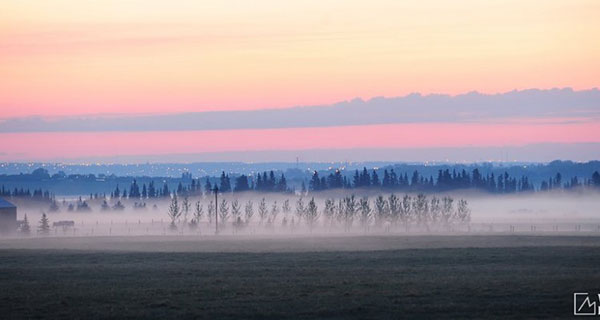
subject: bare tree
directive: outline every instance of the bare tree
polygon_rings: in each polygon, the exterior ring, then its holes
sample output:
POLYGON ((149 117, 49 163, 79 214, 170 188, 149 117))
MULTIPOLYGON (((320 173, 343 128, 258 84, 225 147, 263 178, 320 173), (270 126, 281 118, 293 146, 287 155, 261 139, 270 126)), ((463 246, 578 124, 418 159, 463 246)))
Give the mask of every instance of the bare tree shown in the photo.
POLYGON ((326 221, 324 222, 330 227, 331 227, 335 218, 336 209, 335 207, 335 203, 333 199, 326 199, 325 202, 325 206, 323 212, 326 221))
POLYGON ((291 211, 291 209, 289 199, 286 199, 283 203, 282 207, 282 211, 284 215, 288 215, 291 211))
POLYGON ((241 207, 237 199, 232 202, 231 206, 233 221, 234 228, 237 230, 238 229, 243 225, 243 223, 241 219, 241 207))
POLYGON ((387 218, 389 210, 388 202, 387 201, 383 196, 380 195, 376 198, 375 203, 375 225, 380 228, 382 224, 387 218))
POLYGON ((313 228, 315 225, 319 217, 319 214, 317 206, 315 201, 313 197, 309 202, 307 207, 305 213, 306 222, 308 226, 310 231, 312 232, 313 228))
POLYGON ((306 213, 306 210, 303 199, 301 196, 297 201, 296 204, 295 211, 298 221, 298 223, 300 223, 304 217, 306 213))
POLYGON ((408 228, 411 218, 412 212, 411 207, 412 209, 412 200, 410 196, 405 194, 400 205, 400 219, 401 221, 404 225, 408 232, 408 228))
POLYGON ((210 200, 207 206, 207 211, 208 223, 211 224, 212 224, 212 219, 216 216, 215 205, 214 201, 212 200, 210 200))
POLYGON ((429 210, 429 220, 434 224, 438 223, 440 221, 441 217, 441 206, 440 199, 434 196, 433 196, 430 201, 429 210))
POLYGON ((259 220, 259 224, 262 225, 263 225, 264 221, 267 217, 268 213, 268 209, 266 203, 265 198, 262 198, 258 208, 259 220))
POLYGON ((275 224, 276 219, 280 211, 279 207, 278 206, 277 201, 275 201, 272 206, 271 210, 271 214, 269 218, 269 220, 271 224, 275 224))
POLYGON ((345 206, 344 208, 345 199, 339 199, 336 208, 336 216, 338 223, 344 224, 345 222, 345 206))
POLYGON ((287 226, 288 222, 288 217, 291 210, 289 199, 287 199, 283 202, 282 209, 283 215, 282 222, 282 226, 287 226))
POLYGON ((351 230, 354 218, 358 209, 358 204, 357 202, 354 194, 350 195, 352 196, 346 197, 344 199, 344 206, 343 204, 344 210, 343 219, 344 223, 345 231, 349 231, 351 230))
POLYGON ((400 217, 400 201, 398 197, 394 194, 393 193, 388 197, 389 214, 390 220, 390 222, 393 226, 397 226, 397 222, 400 217))
POLYGON ((469 209, 467 201, 463 199, 459 199, 456 211, 456 218, 458 222, 463 223, 469 223, 471 219, 471 210, 469 209))
POLYGON ((453 209, 453 202, 454 200, 450 197, 445 197, 442 199, 441 218, 442 222, 447 226, 449 226, 452 221, 453 209))
POLYGON ((370 202, 368 198, 369 197, 364 197, 359 200, 360 212, 359 221, 365 232, 367 232, 370 223, 372 210, 370 206, 370 202))
POLYGON ((248 224, 249 224, 254 214, 253 203, 251 200, 247 200, 249 201, 245 204, 245 223, 248 224))
POLYGON ((203 211, 203 207, 200 201, 195 202, 195 208, 193 217, 189 225, 192 230, 195 230, 198 226, 201 220, 204 213, 203 211))
POLYGON ((423 194, 418 194, 413 203, 413 207, 415 211, 417 223, 420 226, 424 226, 428 227, 427 224, 428 206, 428 202, 426 196, 423 194))
POLYGON ((178 203, 177 197, 178 196, 174 195, 171 200, 171 203, 168 209, 167 213, 170 219, 171 219, 170 228, 172 230, 176 230, 177 228, 177 224, 176 224, 182 213, 182 211, 178 203))
POLYGON ((226 226, 226 224, 229 218, 229 205, 226 199, 222 198, 221 203, 219 205, 219 221, 222 226, 226 226))
POLYGON ((191 203, 190 203, 187 195, 185 196, 184 197, 181 205, 182 213, 183 211, 184 224, 187 224, 189 211, 191 207, 191 203))

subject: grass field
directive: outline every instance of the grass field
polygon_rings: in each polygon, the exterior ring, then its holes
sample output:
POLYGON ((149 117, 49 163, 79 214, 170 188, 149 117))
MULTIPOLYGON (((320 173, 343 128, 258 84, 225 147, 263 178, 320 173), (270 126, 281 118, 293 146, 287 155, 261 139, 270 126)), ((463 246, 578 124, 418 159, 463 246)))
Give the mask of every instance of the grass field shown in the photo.
POLYGON ((491 236, 395 237, 376 237, 260 239, 208 239, 204 241, 189 239, 137 239, 117 250, 114 239, 96 241, 74 238, 60 242, 50 239, 0 241, 0 313, 3 319, 30 318, 201 318, 212 319, 241 318, 272 319, 295 318, 365 319, 434 318, 572 318, 574 292, 597 292, 600 288, 600 237, 527 237, 491 236), (106 243, 94 248, 90 243, 106 243), (144 243, 137 247, 131 243, 144 243))

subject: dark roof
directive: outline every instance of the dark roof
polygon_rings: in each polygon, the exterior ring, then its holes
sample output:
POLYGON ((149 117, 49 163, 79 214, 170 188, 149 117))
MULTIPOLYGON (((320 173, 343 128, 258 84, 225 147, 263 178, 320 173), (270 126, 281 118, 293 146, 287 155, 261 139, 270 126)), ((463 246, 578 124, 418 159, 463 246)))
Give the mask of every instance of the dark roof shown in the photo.
POLYGON ((13 204, 7 201, 2 198, 0 198, 0 208, 15 208, 17 207, 13 204))

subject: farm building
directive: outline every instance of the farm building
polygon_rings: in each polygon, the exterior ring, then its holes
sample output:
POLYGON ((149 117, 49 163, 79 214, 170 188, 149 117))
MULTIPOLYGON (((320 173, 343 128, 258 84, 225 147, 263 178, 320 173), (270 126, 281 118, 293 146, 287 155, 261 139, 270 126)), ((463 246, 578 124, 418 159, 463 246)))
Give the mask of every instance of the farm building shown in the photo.
POLYGON ((8 233, 12 233, 16 231, 17 221, 17 207, 13 204, 1 198, 0 199, 0 233, 4 234, 8 233))

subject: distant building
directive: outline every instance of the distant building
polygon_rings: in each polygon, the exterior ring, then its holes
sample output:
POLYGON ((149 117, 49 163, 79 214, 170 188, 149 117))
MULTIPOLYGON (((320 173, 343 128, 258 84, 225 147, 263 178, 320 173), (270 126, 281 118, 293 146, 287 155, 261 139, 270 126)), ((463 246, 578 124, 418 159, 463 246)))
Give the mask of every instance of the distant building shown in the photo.
POLYGON ((17 207, 13 204, 1 198, 0 199, 0 233, 4 234, 11 233, 15 233, 17 226, 17 207))

